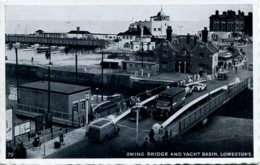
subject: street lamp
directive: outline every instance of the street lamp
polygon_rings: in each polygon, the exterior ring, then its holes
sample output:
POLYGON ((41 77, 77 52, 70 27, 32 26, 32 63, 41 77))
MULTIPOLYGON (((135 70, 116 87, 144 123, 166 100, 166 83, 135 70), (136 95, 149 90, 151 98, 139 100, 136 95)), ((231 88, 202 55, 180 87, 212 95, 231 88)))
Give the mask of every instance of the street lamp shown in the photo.
POLYGON ((140 100, 139 96, 136 100, 136 109, 137 107, 136 114, 136 142, 138 146, 139 142, 138 144, 139 141, 138 139, 138 135, 139 129, 138 131, 139 125, 139 113, 141 106, 140 100))
POLYGON ((86 126, 88 123, 88 117, 89 111, 88 113, 89 109, 89 94, 90 93, 86 94, 86 126))

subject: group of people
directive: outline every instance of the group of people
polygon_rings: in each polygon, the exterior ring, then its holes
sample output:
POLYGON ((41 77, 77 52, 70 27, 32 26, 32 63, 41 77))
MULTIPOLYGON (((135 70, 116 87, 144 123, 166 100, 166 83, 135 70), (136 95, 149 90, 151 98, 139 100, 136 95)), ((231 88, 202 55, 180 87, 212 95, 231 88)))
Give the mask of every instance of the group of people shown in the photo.
MULTIPOLYGON (((161 126, 158 131, 158 140, 166 144, 169 142, 169 134, 167 129, 165 129, 161 126)), ((156 142, 155 138, 155 134, 154 129, 151 129, 147 138, 145 139, 144 146, 147 146, 149 142, 148 141, 148 136, 149 138, 150 143, 154 143, 156 142)))
MULTIPOLYGON (((34 139, 32 143, 33 147, 39 147, 41 145, 39 133, 36 133, 34 137, 34 139)), ((59 133, 59 141, 62 146, 64 143, 64 135, 63 130, 64 129, 60 128, 59 133)))

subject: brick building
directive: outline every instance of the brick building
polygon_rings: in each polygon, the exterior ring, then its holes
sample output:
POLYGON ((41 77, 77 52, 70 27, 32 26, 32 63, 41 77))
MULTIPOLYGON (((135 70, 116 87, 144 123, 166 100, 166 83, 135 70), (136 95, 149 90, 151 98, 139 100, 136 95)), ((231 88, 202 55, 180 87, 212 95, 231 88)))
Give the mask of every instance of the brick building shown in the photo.
POLYGON ((162 41, 156 48, 154 51, 159 61, 160 72, 172 72, 189 73, 193 74, 194 73, 201 73, 205 72, 208 74, 214 74, 216 70, 216 67, 218 63, 218 50, 213 44, 213 43, 208 41, 207 38, 208 33, 207 29, 203 29, 203 34, 202 41, 196 36, 187 35, 177 36, 173 38, 171 37, 167 37, 172 41, 166 40, 162 41))
POLYGON ((245 16, 244 12, 238 11, 238 14, 236 14, 236 12, 231 10, 225 11, 221 15, 217 9, 215 13, 215 14, 210 16, 210 23, 209 28, 210 26, 210 31, 225 32, 244 32, 250 36, 252 36, 252 14, 250 11, 247 16, 246 14, 245 16))
MULTIPOLYGON (((65 124, 66 123, 70 125, 79 126, 85 123, 86 116, 86 110, 90 104, 86 102, 86 96, 90 94, 90 87, 60 83, 56 82, 50 82, 50 110, 53 114, 53 121, 57 123, 65 124)), ((39 81, 35 82, 24 84, 19 87, 20 95, 20 101, 18 105, 18 109, 16 111, 17 114, 29 117, 34 117, 41 114, 46 114, 48 110, 48 81, 39 81)))

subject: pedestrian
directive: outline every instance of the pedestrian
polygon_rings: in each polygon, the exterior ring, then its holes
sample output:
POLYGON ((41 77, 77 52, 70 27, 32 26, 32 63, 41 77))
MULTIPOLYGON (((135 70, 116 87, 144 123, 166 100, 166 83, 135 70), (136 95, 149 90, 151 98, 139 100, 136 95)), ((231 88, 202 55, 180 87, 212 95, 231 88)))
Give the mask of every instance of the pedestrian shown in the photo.
POLYGON ((237 65, 235 65, 235 71, 237 75, 237 69, 238 71, 237 65))
POLYGON ((143 147, 146 152, 146 150, 147 149, 149 142, 148 141, 148 137, 146 137, 145 140, 144 144, 143 142, 143 147))
POLYGON ((164 132, 163 126, 161 126, 158 131, 158 133, 161 139, 160 138, 161 142, 163 140, 163 136, 164 132))
POLYGON ((65 144, 64 143, 64 137, 62 128, 60 128, 59 137, 61 145, 65 144))
POLYGON ((167 128, 164 133, 164 138, 163 138, 165 143, 168 143, 169 137, 167 128))
POLYGON ((154 143, 155 141, 154 137, 155 133, 154 135, 154 130, 152 128, 149 133, 149 138, 151 143, 154 143))

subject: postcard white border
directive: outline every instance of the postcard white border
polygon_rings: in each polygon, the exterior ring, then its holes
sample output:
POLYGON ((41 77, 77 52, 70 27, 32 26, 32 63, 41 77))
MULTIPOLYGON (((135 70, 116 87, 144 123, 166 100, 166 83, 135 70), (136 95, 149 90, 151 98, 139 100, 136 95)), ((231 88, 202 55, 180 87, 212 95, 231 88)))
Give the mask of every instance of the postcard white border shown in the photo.
POLYGON ((203 5, 226 4, 252 4, 253 6, 254 33, 253 38, 253 49, 254 77, 254 139, 254 158, 161 158, 149 159, 145 158, 135 159, 69 159, 57 159, 53 160, 49 159, 39 159, 41 160, 33 159, 20 160, 12 159, 5 159, 5 155, 1 153, 5 153, 5 131, 1 131, 0 142, 1 163, 12 164, 82 164, 159 164, 192 163, 221 163, 256 163, 260 161, 260 154, 259 142, 260 138, 259 133, 260 123, 259 121, 260 117, 259 104, 260 96, 258 92, 259 91, 259 82, 260 60, 258 60, 257 56, 260 52, 258 46, 259 48, 259 34, 257 29, 260 28, 258 20, 259 20, 260 12, 258 6, 260 2, 256 0, 217 0, 213 1, 203 0, 184 0, 186 1, 178 0, 175 1, 171 0, 133 0, 129 1, 123 0, 90 0, 86 1, 80 0, 46 0, 42 1, 36 0, 1 0, 0 4, 0 55, 1 53, 0 60, 0 105, 1 109, 0 116, 0 130, 5 130, 5 95, 5 71, 4 48, 5 16, 5 11, 4 10, 6 5, 53 5, 100 5, 162 5, 203 5))

